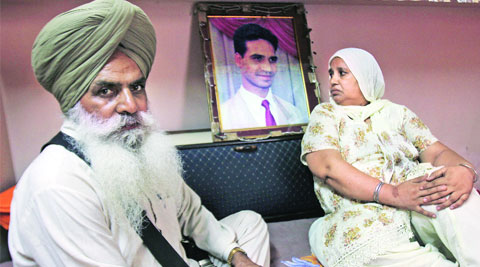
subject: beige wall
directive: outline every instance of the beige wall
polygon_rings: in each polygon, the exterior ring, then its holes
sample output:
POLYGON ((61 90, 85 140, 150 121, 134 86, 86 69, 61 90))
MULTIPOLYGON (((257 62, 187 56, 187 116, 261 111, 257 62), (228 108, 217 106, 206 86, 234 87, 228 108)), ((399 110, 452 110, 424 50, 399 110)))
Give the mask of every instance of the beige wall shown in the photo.
MULTIPOLYGON (((480 8, 368 5, 338 5, 316 4, 310 1, 305 6, 308 12, 307 18, 313 42, 312 48, 316 53, 314 60, 318 67, 317 72, 325 101, 328 94, 326 63, 330 55, 339 48, 355 46, 368 50, 376 56, 384 72, 386 83, 386 98, 408 106, 424 119, 436 136, 480 167, 480 143, 478 136, 480 129, 480 107, 476 102, 480 97, 480 54, 477 47, 480 42, 480 8)), ((3 140, 9 142, 14 171, 17 179, 39 151, 40 146, 57 132, 61 124, 61 114, 54 98, 40 87, 34 78, 30 65, 30 51, 34 38, 43 25, 55 15, 86 1, 74 0, 59 1, 2 1, 0 17, 1 21, 0 33, 1 75, 3 82, 2 92, 9 140, 3 140)), ((154 23, 158 39, 156 60, 147 86, 151 108, 161 127, 167 130, 209 129, 206 93, 203 77, 203 65, 196 20, 192 13, 192 3, 188 1, 163 1, 145 0, 134 2, 144 9, 154 23)), ((9 156, 7 150, 2 149, 1 157, 9 156)))

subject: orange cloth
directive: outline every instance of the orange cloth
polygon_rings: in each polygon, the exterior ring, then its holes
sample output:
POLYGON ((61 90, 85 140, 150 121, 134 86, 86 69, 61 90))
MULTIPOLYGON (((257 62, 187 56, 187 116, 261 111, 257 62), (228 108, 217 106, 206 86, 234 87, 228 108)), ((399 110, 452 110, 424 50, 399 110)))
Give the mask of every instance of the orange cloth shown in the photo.
POLYGON ((0 193, 0 226, 8 230, 10 219, 10 208, 14 190, 15 186, 13 186, 8 189, 0 193))
POLYGON ((321 267, 323 267, 323 265, 319 262, 314 254, 311 255, 302 257, 299 259, 307 261, 313 264, 317 265, 321 267))

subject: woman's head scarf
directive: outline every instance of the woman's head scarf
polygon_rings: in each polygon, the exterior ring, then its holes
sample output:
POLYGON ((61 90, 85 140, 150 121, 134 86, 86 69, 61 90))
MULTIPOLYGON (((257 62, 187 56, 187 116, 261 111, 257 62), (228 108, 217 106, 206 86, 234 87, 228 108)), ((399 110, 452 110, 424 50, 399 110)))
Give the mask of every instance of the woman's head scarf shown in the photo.
POLYGON ((337 51, 329 60, 329 66, 334 58, 342 58, 358 82, 362 94, 369 103, 365 106, 341 106, 336 104, 331 97, 330 102, 348 114, 348 116, 355 120, 364 120, 368 118, 376 112, 382 109, 390 101, 381 99, 385 90, 385 85, 383 75, 379 65, 373 56, 367 51, 357 48, 347 48, 337 51))
POLYGON ((143 75, 147 78, 154 60, 156 45, 156 40, 154 28, 146 14, 138 7, 124 0, 97 0, 78 7, 57 16, 47 23, 35 40, 32 51, 32 65, 36 78, 42 86, 56 97, 64 113, 74 106, 86 92, 91 84, 113 53, 118 49, 136 62, 143 75))

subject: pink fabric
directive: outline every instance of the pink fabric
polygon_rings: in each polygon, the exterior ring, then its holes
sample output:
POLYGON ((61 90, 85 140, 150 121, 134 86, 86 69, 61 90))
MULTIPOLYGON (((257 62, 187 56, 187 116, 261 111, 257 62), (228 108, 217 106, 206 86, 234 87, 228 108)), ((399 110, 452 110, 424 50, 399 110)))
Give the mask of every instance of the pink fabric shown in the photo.
POLYGON ((293 26, 293 18, 223 18, 219 18, 213 17, 208 20, 220 31, 230 38, 233 38, 234 33, 236 29, 240 26, 244 24, 250 23, 254 23, 268 29, 278 38, 279 42, 279 47, 283 50, 289 54, 298 58, 297 54, 297 50, 293 26))
POLYGON ((266 126, 275 126, 277 125, 275 120, 271 112, 269 107, 269 103, 267 99, 263 100, 261 104, 264 108, 265 106, 265 112, 266 126))

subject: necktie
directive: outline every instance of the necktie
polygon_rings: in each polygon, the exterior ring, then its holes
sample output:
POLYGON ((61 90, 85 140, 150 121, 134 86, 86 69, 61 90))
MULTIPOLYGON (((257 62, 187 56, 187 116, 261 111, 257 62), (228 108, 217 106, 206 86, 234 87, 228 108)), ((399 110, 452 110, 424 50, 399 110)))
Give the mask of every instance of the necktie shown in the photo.
POLYGON ((261 105, 264 107, 265 107, 265 112, 266 126, 276 126, 276 122, 270 110, 268 99, 267 101, 266 99, 262 101, 261 105))

